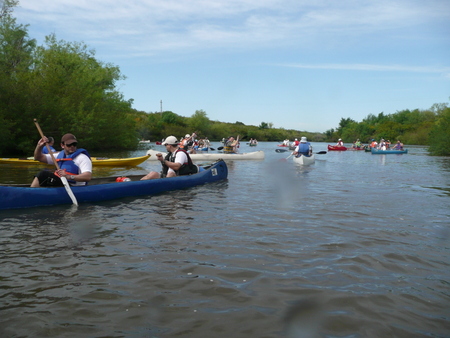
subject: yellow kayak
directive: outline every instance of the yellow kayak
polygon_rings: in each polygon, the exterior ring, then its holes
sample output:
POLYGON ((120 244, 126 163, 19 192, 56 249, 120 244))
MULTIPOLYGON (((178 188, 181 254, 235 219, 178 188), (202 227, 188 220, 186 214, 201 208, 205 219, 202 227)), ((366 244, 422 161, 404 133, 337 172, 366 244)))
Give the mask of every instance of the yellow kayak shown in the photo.
MULTIPOLYGON (((142 163, 152 155, 145 155, 145 156, 129 158, 117 158, 95 157, 91 157, 92 162, 94 166, 133 166, 138 165, 142 163)), ((0 158, 0 164, 11 164, 18 165, 16 164, 24 165, 22 164, 29 165, 45 165, 44 163, 27 158, 0 158)))

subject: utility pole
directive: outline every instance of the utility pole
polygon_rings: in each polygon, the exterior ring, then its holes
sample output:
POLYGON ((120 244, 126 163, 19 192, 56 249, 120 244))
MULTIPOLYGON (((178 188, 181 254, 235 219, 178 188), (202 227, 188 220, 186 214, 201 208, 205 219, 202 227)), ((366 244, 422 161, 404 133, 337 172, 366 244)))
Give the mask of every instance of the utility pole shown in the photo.
POLYGON ((160 102, 160 110, 162 114, 162 99, 160 102))

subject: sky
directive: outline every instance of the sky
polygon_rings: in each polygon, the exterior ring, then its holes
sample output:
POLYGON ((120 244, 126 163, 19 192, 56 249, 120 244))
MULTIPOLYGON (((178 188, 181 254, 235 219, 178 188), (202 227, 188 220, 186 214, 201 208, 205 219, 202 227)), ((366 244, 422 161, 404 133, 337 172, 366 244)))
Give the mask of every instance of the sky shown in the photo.
POLYGON ((271 123, 273 127, 321 133, 338 126, 342 118, 361 121, 370 114, 392 114, 407 109, 429 109, 435 103, 448 103, 450 99, 450 0, 173 0, 20 0, 13 13, 19 24, 28 24, 29 36, 43 46, 46 35, 55 34, 56 38, 68 42, 82 42, 94 51, 97 60, 117 66, 126 79, 117 83, 117 88, 126 100, 133 99, 133 108, 147 112, 171 111, 185 117, 191 116, 198 110, 204 110, 210 120, 259 126, 262 122, 271 123))

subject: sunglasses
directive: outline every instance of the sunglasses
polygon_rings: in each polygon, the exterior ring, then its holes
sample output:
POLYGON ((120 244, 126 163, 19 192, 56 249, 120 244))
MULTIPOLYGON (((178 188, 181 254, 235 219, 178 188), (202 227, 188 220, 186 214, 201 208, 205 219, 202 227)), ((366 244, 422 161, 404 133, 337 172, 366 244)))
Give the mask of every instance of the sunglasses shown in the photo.
POLYGON ((70 144, 66 144, 67 148, 68 147, 76 146, 75 147, 77 146, 77 142, 74 142, 70 144))

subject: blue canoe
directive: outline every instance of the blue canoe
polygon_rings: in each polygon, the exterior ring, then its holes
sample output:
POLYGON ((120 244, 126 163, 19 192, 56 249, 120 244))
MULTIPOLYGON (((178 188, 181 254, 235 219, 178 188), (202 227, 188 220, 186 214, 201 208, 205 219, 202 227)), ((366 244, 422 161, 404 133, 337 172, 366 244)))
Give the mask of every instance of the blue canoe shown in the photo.
MULTIPOLYGON (((227 165, 223 160, 219 160, 199 173, 191 175, 140 181, 141 175, 137 176, 127 176, 132 180, 128 182, 116 182, 117 177, 93 178, 87 186, 75 187, 77 186, 70 187, 79 203, 89 203, 116 199, 125 197, 146 196, 158 194, 163 192, 189 188, 195 186, 226 179, 228 175, 227 165)), ((21 184, 19 185, 0 185, 0 210, 45 206, 63 204, 71 204, 72 202, 64 187, 34 188, 21 184)))
POLYGON ((409 151, 407 149, 401 150, 393 150, 395 149, 383 150, 379 149, 371 148, 371 153, 374 154, 405 154, 409 151))

